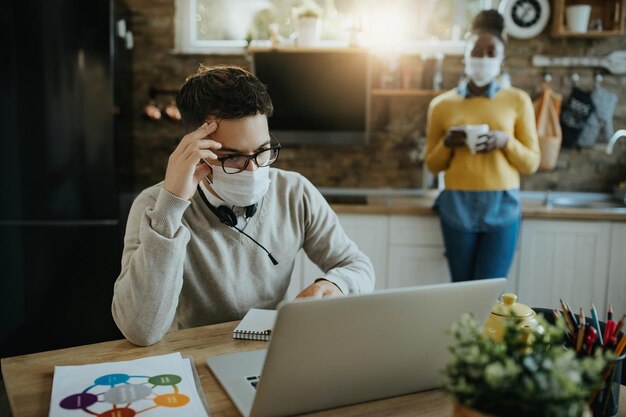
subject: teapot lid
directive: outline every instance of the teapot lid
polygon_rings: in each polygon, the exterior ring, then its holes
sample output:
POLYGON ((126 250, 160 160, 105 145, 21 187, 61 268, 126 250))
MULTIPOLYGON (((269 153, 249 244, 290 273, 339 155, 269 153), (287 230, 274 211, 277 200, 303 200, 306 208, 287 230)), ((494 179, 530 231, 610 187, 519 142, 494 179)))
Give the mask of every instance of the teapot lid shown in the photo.
POLYGON ((502 295, 502 301, 498 300, 494 306, 492 313, 499 316, 503 316, 510 317, 508 316, 519 317, 531 317, 536 313, 531 308, 526 305, 516 302, 517 298, 517 295, 513 293, 506 293, 502 295))

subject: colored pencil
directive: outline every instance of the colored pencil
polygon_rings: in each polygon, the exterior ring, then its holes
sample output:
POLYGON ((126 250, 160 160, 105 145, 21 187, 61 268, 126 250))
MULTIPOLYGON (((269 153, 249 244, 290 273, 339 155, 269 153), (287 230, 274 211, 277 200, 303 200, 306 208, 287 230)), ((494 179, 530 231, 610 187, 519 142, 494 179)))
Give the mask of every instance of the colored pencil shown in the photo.
POLYGON ((575 348, 576 352, 581 352, 583 344, 585 331, 585 325, 581 322, 578 327, 578 331, 577 338, 576 346, 575 348))
POLYGON ((571 334, 574 336, 576 329, 575 325, 571 319, 570 312, 565 302, 561 299, 560 298, 560 302, 563 310, 563 314, 571 334))
POLYGON ((626 346, 626 335, 623 335, 618 344, 615 350, 615 355, 619 357, 622 353, 624 349, 626 346))
POLYGON ((577 328, 579 324, 575 314, 567 302, 565 302, 565 304, 567 308, 571 319, 574 325, 574 328, 577 328))
POLYGON ((591 314, 592 318, 592 322, 598 334, 598 340, 600 344, 600 347, 604 345, 601 328, 599 322, 597 311, 594 304, 592 302, 591 314))
POLYGON ((624 324, 625 318, 626 318, 626 314, 624 314, 621 318, 617 324, 616 328, 614 332, 614 335, 616 338, 619 337, 619 333, 620 333, 624 324))

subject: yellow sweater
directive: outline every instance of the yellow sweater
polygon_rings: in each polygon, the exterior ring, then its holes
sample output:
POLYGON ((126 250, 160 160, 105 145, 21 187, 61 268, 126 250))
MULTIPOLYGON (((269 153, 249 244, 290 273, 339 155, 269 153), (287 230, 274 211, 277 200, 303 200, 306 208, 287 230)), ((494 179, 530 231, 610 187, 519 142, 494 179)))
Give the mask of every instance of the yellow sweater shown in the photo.
POLYGON ((470 191, 484 191, 520 188, 520 174, 532 174, 537 170, 540 160, 540 155, 533 104, 527 93, 517 88, 509 87, 499 90, 493 98, 483 97, 463 98, 455 89, 442 94, 431 101, 428 112, 427 140, 425 161, 429 169, 433 172, 445 171, 445 184, 447 189, 470 191), (488 124, 490 129, 502 131, 508 135, 509 139, 505 147, 488 153, 472 154, 466 146, 455 148, 445 147, 443 140, 450 127, 468 124, 488 124))

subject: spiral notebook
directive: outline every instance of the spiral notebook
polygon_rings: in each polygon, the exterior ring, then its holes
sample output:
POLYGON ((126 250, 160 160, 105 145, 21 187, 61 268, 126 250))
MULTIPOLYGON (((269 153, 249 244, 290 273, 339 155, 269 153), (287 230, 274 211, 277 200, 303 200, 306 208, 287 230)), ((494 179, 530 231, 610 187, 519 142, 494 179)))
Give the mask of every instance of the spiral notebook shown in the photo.
POLYGON ((269 341, 276 317, 276 310, 269 310, 252 308, 246 314, 237 327, 233 330, 233 338, 237 339, 256 340, 269 341))

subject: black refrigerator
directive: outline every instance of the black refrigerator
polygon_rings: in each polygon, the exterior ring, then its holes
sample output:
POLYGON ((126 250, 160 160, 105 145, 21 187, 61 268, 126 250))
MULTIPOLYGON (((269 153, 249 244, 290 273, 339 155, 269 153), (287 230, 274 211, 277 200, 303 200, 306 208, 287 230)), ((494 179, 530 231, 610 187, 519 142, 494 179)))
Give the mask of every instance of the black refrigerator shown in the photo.
POLYGON ((0 166, 0 357, 5 357, 114 339, 122 337, 113 323, 110 308, 114 281, 119 273, 122 242, 120 218, 119 142, 116 137, 119 112, 115 91, 116 46, 119 42, 113 30, 115 19, 113 2, 108 0, 10 0, 3 11, 1 23, 3 63, 0 67, 0 135, 1 139, 0 166))

